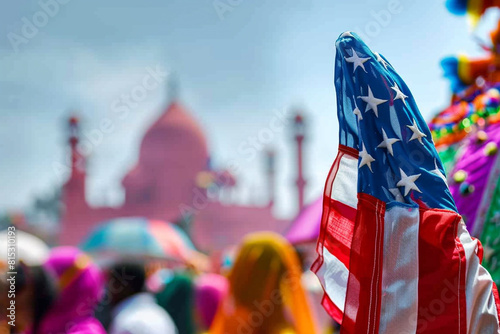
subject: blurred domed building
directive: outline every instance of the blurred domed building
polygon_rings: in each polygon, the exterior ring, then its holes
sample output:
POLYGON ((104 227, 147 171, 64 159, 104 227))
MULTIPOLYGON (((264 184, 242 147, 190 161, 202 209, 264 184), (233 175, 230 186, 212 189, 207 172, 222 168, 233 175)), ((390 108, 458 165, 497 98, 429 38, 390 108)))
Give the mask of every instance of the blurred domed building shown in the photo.
POLYGON ((212 169, 209 165, 209 153, 206 136, 200 125, 178 100, 174 99, 146 132, 142 140, 137 163, 123 178, 122 183, 125 193, 124 203, 119 207, 91 207, 85 199, 86 159, 78 149, 79 135, 79 123, 77 118, 72 117, 69 121, 69 143, 71 151, 71 175, 63 186, 62 195, 63 211, 59 238, 61 244, 78 245, 99 223, 113 218, 138 216, 153 219, 159 219, 184 225, 196 245, 202 250, 215 251, 236 243, 247 233, 259 230, 282 232, 286 229, 288 221, 278 219, 272 214, 274 199, 274 155, 268 153, 267 181, 269 185, 269 204, 260 206, 235 204, 230 195, 237 181, 229 171, 212 169))
POLYGON ((143 215, 150 211, 154 204, 154 211, 162 211, 166 208, 177 208, 182 204, 191 202, 196 179, 199 174, 207 169, 207 164, 209 155, 205 136, 200 126, 184 108, 177 102, 173 102, 159 118, 147 131, 143 138, 140 149, 138 162, 124 178, 122 182, 125 192, 125 206, 134 207, 143 215))

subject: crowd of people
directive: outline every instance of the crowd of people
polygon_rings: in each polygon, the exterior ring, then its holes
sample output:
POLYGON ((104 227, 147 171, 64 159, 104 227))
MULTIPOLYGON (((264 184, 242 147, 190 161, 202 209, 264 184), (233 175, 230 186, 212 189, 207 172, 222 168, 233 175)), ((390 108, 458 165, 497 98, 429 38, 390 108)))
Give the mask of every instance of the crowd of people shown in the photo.
MULTIPOLYGON (((3 319, 2 332, 38 334, 84 334, 88 333, 135 334, 184 334, 207 333, 219 334, 284 333, 310 334, 319 333, 311 307, 311 301, 303 286, 302 270, 298 254, 290 244, 279 235, 261 232, 247 236, 242 242, 230 269, 226 275, 218 273, 201 273, 191 268, 177 269, 161 268, 167 273, 158 287, 152 288, 150 283, 152 275, 145 261, 118 258, 106 266, 98 266, 90 256, 75 247, 58 247, 53 249, 47 261, 42 266, 28 266, 21 262, 17 265, 15 327, 9 325, 9 318, 3 319)), ((9 307, 5 302, 7 281, 2 278, 2 309, 9 307)))

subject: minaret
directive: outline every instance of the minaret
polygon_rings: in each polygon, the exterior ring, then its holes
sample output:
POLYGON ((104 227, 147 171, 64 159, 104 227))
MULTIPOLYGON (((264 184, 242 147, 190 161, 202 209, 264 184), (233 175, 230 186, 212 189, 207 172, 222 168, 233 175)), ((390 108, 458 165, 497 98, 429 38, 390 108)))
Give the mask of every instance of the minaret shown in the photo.
POLYGON ((276 155, 274 150, 270 149, 266 151, 266 169, 268 189, 268 193, 269 199, 268 206, 272 208, 274 206, 275 198, 275 157, 276 155))
POLYGON ((71 116, 68 121, 69 138, 71 171, 70 177, 62 187, 62 202, 63 206, 61 218, 61 224, 59 236, 59 243, 62 245, 76 245, 81 242, 83 237, 88 233, 88 220, 91 216, 85 196, 86 171, 85 158, 79 150, 79 121, 77 117, 71 116))
POLYGON ((66 207, 66 210, 76 207, 86 206, 85 193, 85 181, 86 177, 85 164, 85 158, 79 151, 78 145, 79 143, 79 121, 77 117, 74 116, 70 117, 68 122, 69 130, 69 137, 68 141, 70 146, 71 172, 70 178, 68 180, 64 185, 63 192, 64 203, 66 207))
POLYGON ((304 119, 300 111, 297 111, 294 120, 294 126, 293 130, 294 132, 294 136, 297 146, 297 174, 296 185, 298 193, 298 210, 299 212, 303 209, 304 205, 304 192, 306 184, 303 174, 303 143, 305 135, 305 130, 304 119))

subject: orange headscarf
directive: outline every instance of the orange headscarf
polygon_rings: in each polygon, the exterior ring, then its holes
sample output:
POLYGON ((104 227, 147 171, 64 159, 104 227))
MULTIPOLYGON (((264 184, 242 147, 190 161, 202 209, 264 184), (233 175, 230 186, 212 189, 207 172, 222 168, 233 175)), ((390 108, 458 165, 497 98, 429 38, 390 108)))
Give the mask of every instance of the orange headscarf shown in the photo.
POLYGON ((301 283, 301 271, 297 256, 294 250, 286 240, 279 235, 271 233, 256 233, 245 238, 241 247, 233 268, 228 277, 230 286, 228 295, 219 309, 209 332, 211 334, 239 333, 252 334, 262 333, 271 334, 312 334, 317 333, 308 304, 307 298, 301 283))

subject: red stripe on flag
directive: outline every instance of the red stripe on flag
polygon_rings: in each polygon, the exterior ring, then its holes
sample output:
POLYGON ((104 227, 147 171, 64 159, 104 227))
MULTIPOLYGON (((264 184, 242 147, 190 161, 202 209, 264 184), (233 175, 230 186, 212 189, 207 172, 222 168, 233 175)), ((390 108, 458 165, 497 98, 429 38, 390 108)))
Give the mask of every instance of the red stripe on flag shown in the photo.
MULTIPOLYGON (((328 244, 333 247, 329 233, 338 227, 338 231, 344 231, 336 236, 342 236, 340 243, 332 243, 342 249, 341 244, 349 248, 351 243, 346 241, 352 239, 352 228, 348 228, 354 224, 343 227, 340 223, 341 215, 345 214, 353 220, 357 211, 349 207, 350 211, 346 209, 347 205, 331 199, 330 196, 335 178, 337 174, 341 160, 344 155, 348 155, 353 157, 358 158, 358 152, 350 147, 339 145, 339 150, 330 170, 325 184, 322 219, 320 231, 316 249, 318 257, 312 265, 311 270, 316 273, 323 264, 323 249, 327 236, 329 236, 328 244)), ((340 254, 344 254, 339 258, 349 269, 349 250, 343 249, 340 254)), ((331 253, 337 255, 333 248, 331 253)))
POLYGON ((420 208, 419 247, 419 269, 417 333, 436 333, 443 334, 443 327, 450 333, 466 333, 465 278, 466 270, 465 255, 460 242, 456 240, 458 225, 460 221, 460 216, 454 212, 436 209, 426 209, 420 208))
POLYGON ((327 232, 328 219, 330 212, 330 197, 326 195, 331 193, 331 189, 343 154, 339 151, 336 158, 334 161, 330 170, 326 181, 324 194, 323 199, 323 208, 321 225, 318 239, 316 249, 318 256, 314 263, 312 264, 311 269, 315 274, 319 270, 323 263, 323 248, 327 232))
POLYGON ((330 200, 329 215, 327 219, 326 235, 324 245, 328 250, 332 254, 336 257, 349 269, 349 259, 355 220, 357 211, 353 208, 349 206, 333 200, 330 200))
POLYGON ((350 261, 350 274, 347 289, 347 293, 341 334, 359 333, 377 334, 379 328, 381 301, 381 295, 384 225, 385 203, 374 197, 363 193, 358 193, 358 212, 355 223, 351 248, 350 261))
MULTIPOLYGON (((356 159, 358 158, 358 151, 347 146, 339 145, 339 150, 330 170, 326 181, 324 190, 322 219, 320 231, 316 249, 318 256, 310 268, 313 272, 317 273, 322 266, 324 261, 323 254, 324 247, 349 269, 349 257, 356 210, 343 203, 331 199, 332 188, 342 159, 346 155, 356 159)), ((339 307, 333 303, 325 291, 323 299, 323 305, 326 310, 338 323, 342 323, 343 314, 339 307)))
POLYGON ((477 241, 477 246, 476 253, 479 259, 479 263, 482 264, 484 252, 484 249, 480 240, 476 238, 471 236, 471 239, 475 241, 477 241))
MULTIPOLYGON (((500 299, 496 283, 494 281, 493 284, 493 296, 494 296, 497 313, 498 319, 500 319, 500 299)), ((500 330, 499 328, 499 332, 500 334, 500 330)))
POLYGON ((324 293, 322 300, 322 305, 323 307, 326 311, 337 323, 342 324, 343 312, 334 304, 326 293, 324 293))
POLYGON ((339 151, 348 155, 349 155, 354 158, 358 159, 359 155, 359 153, 356 149, 343 145, 339 145, 339 151))
MULTIPOLYGON (((458 304, 459 302, 459 311, 458 315, 460 320, 459 334, 463 333, 467 333, 467 314, 466 293, 467 261, 467 257, 463 246, 458 236, 455 238, 456 244, 456 248, 459 254, 460 258, 460 264, 459 277, 460 283, 458 287, 459 289, 458 304)), ((457 225, 456 223, 458 231, 458 225, 460 221, 460 215, 458 221, 457 225)))

